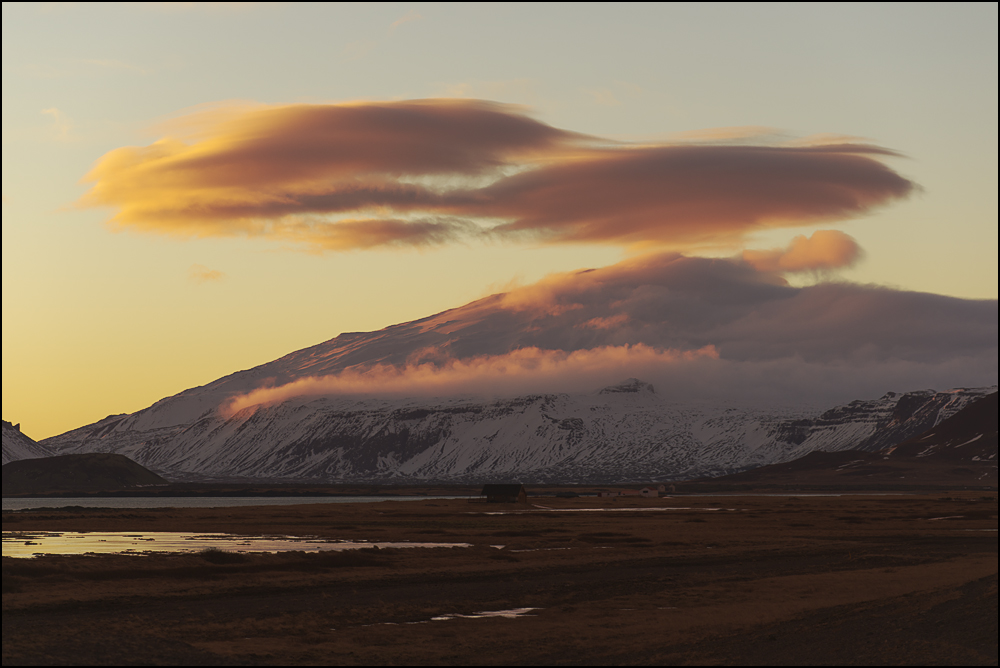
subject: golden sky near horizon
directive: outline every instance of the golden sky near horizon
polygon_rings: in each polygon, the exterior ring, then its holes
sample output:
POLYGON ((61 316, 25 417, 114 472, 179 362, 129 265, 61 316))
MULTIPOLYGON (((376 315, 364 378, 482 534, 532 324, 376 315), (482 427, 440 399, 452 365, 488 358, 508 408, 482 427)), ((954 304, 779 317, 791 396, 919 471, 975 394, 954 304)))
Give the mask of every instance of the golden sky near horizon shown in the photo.
POLYGON ((164 397, 350 331, 367 331, 426 316, 558 272, 608 266, 643 253, 666 250, 741 260, 799 286, 830 278, 978 300, 997 299, 997 5, 674 5, 636 6, 238 5, 23 5, 3 4, 3 415, 37 440, 116 413, 136 411, 164 397))

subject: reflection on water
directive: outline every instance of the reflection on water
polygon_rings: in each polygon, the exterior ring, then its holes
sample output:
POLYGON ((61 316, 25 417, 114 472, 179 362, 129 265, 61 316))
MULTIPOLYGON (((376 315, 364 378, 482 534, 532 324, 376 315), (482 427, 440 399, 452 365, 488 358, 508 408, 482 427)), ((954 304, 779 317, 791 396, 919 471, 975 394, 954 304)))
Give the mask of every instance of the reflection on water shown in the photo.
POLYGON ((433 621, 445 621, 455 619, 469 619, 498 618, 513 619, 526 616, 531 617, 530 612, 541 609, 542 608, 526 607, 505 610, 491 611, 483 611, 470 614, 466 614, 454 613, 432 617, 431 619, 425 620, 399 623, 397 622, 386 622, 362 625, 364 627, 387 625, 407 625, 424 624, 433 621))
POLYGON ((469 619, 488 618, 506 618, 510 619, 525 616, 533 616, 526 614, 540 608, 528 607, 505 610, 493 611, 483 611, 468 615, 456 613, 433 617, 432 616, 431 621, 444 621, 452 619, 465 618, 469 619))
POLYGON ((355 541, 338 541, 316 538, 280 536, 240 536, 228 534, 209 534, 185 532, 145 532, 141 533, 99 532, 2 532, 2 556, 27 558, 39 555, 101 554, 140 554, 158 552, 197 552, 208 549, 218 549, 233 552, 337 551, 368 548, 471 547, 468 543, 359 542, 355 541))

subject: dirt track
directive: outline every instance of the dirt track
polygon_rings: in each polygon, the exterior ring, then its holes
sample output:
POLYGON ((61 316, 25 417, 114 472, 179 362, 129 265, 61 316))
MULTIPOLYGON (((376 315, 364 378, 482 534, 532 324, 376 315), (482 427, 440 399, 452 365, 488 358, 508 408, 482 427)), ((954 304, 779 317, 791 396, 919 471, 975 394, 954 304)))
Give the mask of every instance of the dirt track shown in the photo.
POLYGON ((997 664, 997 493, 939 492, 928 495, 825 497, 703 497, 650 500, 540 500, 552 509, 486 516, 498 508, 453 501, 154 511, 48 511, 4 516, 3 530, 200 531, 324 536, 345 539, 470 542, 475 547, 247 556, 191 555, 67 557, 3 561, 3 663, 414 664, 681 664, 686 663, 755 664, 997 664), (529 607, 538 609, 523 618, 429 620, 435 616, 529 607), (669 507, 677 510, 641 512, 554 512, 581 507, 669 507))

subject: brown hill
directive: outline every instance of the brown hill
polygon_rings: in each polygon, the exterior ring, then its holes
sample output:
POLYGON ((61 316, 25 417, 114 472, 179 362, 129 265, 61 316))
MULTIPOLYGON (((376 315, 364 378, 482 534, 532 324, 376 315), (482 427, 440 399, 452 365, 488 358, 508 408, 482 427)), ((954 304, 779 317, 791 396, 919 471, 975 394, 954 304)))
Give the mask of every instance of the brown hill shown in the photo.
POLYGON ((85 453, 14 461, 2 466, 2 480, 3 496, 18 496, 56 492, 94 492, 118 490, 141 486, 167 484, 166 480, 123 455, 107 453, 85 453))

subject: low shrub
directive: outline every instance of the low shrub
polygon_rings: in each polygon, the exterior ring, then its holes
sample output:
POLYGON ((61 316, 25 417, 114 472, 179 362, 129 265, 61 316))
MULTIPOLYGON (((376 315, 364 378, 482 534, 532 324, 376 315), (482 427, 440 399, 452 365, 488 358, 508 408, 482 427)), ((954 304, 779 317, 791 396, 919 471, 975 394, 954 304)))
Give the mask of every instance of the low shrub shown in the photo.
POLYGON ((245 563, 247 560, 247 556, 241 553, 226 551, 216 548, 208 548, 198 553, 201 558, 213 564, 225 565, 245 563))

